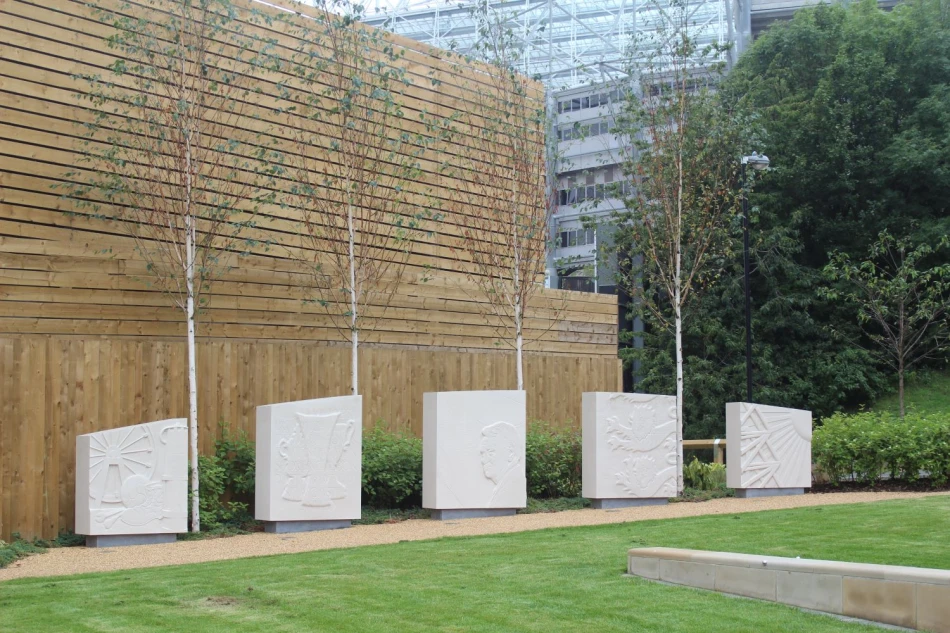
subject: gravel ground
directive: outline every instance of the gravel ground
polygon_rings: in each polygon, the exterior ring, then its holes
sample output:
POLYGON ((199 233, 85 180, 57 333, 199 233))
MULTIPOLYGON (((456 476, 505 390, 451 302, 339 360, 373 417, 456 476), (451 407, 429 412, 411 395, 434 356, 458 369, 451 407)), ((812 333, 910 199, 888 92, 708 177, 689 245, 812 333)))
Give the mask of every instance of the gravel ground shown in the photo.
POLYGON ((583 526, 720 514, 730 514, 823 505, 834 505, 898 499, 910 499, 947 493, 856 492, 747 499, 726 498, 699 503, 684 503, 613 510, 581 510, 452 521, 412 520, 391 524, 357 526, 347 529, 286 535, 258 533, 226 538, 178 542, 169 544, 92 549, 77 547, 55 549, 23 559, 0 571, 0 581, 26 577, 53 576, 196 563, 239 558, 383 544, 448 537, 518 532, 549 528, 583 526))

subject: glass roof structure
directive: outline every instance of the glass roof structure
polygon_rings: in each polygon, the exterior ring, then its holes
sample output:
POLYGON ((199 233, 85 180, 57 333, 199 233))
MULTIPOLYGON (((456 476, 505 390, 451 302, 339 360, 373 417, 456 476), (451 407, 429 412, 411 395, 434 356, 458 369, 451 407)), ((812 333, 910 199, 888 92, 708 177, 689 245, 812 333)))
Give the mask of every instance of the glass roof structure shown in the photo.
POLYGON ((452 3, 441 0, 367 0, 363 22, 441 48, 453 48, 462 53, 470 52, 478 36, 476 25, 471 13, 474 2, 503 19, 524 46, 520 69, 525 75, 539 77, 552 91, 623 78, 628 59, 670 30, 670 20, 682 21, 684 15, 690 32, 701 42, 733 43, 730 57, 736 57, 751 37, 749 10, 751 0, 464 0, 452 3))

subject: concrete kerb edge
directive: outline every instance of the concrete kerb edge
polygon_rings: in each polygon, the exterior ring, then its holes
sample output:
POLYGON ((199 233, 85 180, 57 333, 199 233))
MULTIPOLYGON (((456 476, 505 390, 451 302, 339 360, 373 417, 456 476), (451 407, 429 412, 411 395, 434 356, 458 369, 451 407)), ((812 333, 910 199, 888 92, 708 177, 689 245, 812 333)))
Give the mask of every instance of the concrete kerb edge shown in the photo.
POLYGON ((657 583, 671 587, 681 588, 720 595, 733 599, 745 600, 768 604, 776 604, 810 614, 832 618, 844 622, 868 625, 885 630, 908 632, 914 632, 918 630, 909 628, 834 613, 816 610, 780 602, 755 598, 738 594, 674 583, 666 581, 648 578, 634 574, 622 573, 622 577, 641 580, 647 582, 657 583))

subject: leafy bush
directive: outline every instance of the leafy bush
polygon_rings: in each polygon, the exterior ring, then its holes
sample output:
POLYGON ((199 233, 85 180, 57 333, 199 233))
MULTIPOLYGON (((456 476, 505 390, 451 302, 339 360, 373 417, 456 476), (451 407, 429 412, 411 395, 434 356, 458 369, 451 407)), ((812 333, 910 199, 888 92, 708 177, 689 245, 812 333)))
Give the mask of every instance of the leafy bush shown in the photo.
POLYGON ((713 463, 702 463, 694 456, 692 461, 685 466, 683 473, 685 486, 695 490, 708 491, 724 489, 726 486, 726 469, 723 464, 713 463))
POLYGON ((362 474, 363 505, 375 508, 408 508, 421 505, 422 479, 422 439, 402 433, 393 433, 377 425, 374 429, 363 435, 362 474))
POLYGON ((526 436, 526 461, 527 493, 529 497, 542 499, 547 498, 578 497, 581 492, 582 455, 581 434, 576 431, 558 431, 542 428, 536 423, 526 436))
POLYGON ((199 502, 201 531, 241 528, 254 521, 249 508, 255 485, 255 446, 243 430, 234 436, 228 426, 222 426, 222 437, 216 440, 214 455, 199 455, 199 502))
MULTIPOLYGON (((392 433, 378 426, 363 436, 363 505, 373 508, 410 508, 421 504, 422 478, 422 440, 402 433, 392 433)), ((526 468, 528 497, 539 498, 579 497, 581 490, 581 434, 575 431, 562 432, 543 429, 529 431, 526 437, 526 468)))
POLYGON ((824 420, 823 425, 815 430, 813 441, 813 460, 819 471, 835 484, 851 477, 862 483, 873 484, 889 473, 891 478, 911 482, 918 480, 922 471, 928 472, 933 486, 942 486, 950 480, 950 413, 924 415, 914 412, 908 413, 903 421, 893 414, 886 412, 865 411, 855 414, 836 414, 824 420))

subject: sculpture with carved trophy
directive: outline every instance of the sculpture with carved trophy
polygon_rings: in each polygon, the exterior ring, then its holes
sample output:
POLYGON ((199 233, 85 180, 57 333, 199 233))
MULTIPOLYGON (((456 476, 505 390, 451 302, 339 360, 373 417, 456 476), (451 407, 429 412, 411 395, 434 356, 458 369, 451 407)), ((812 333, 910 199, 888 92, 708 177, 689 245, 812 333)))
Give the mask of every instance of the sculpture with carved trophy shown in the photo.
POLYGON ((527 504, 527 489, 525 465, 526 406, 525 391, 469 391, 424 393, 423 406, 423 507, 430 509, 432 518, 439 520, 513 515, 527 504))
POLYGON ((177 533, 187 532, 188 470, 188 429, 186 419, 170 419, 81 435, 76 438, 76 479, 75 532, 86 536, 87 547, 100 547, 175 542, 177 533))
POLYGON ((727 458, 727 486, 735 489, 737 498, 803 494, 805 488, 811 487, 812 479, 811 449, 812 431, 812 415, 810 411, 740 402, 726 404, 727 458))
POLYGON ((361 516, 361 458, 362 396, 342 396, 267 405, 257 407, 255 518, 264 523, 265 531, 280 533, 310 531, 348 527, 361 516))
POLYGON ((600 509, 663 504, 676 495, 676 399, 672 396, 632 393, 588 392, 582 394, 582 495, 592 500, 592 507, 600 509))

